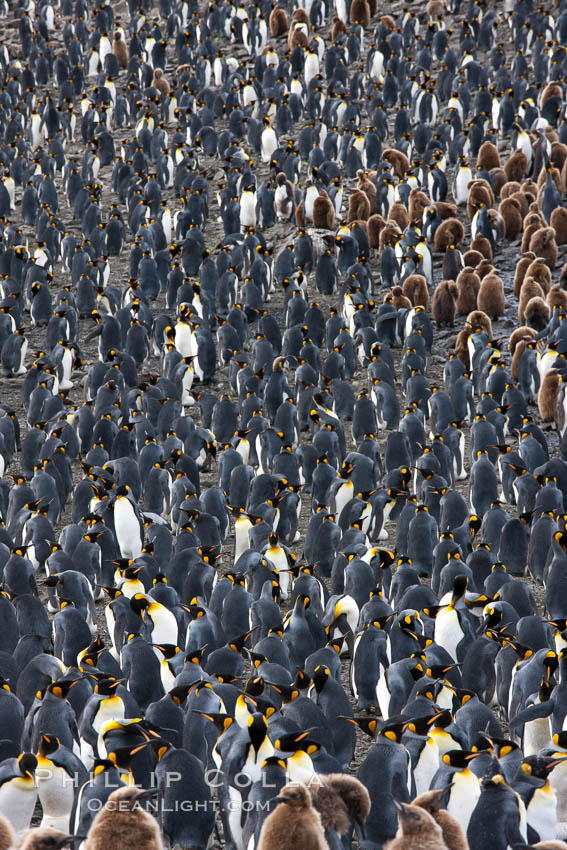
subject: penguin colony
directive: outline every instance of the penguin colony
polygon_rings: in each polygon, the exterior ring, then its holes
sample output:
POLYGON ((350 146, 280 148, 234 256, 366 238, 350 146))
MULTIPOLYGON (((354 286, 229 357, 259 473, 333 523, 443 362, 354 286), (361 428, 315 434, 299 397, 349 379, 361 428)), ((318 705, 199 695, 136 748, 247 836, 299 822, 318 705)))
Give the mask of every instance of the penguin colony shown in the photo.
POLYGON ((561 266, 567 236, 566 2, 435 0, 409 6, 373 0, 290 2, 101 1, 0 0, 0 111, 0 848, 208 848, 214 843, 235 850, 340 850, 469 850, 567 847, 567 615, 567 266, 561 266))

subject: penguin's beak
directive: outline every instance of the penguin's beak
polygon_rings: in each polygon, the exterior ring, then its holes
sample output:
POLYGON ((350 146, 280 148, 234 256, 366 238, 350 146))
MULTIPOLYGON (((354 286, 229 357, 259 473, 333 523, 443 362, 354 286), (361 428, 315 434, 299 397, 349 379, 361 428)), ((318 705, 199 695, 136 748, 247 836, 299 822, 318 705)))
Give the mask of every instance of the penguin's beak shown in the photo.
POLYGON ((143 790, 137 795, 136 800, 141 801, 151 799, 160 795, 160 789, 156 788, 150 788, 152 789, 143 790))

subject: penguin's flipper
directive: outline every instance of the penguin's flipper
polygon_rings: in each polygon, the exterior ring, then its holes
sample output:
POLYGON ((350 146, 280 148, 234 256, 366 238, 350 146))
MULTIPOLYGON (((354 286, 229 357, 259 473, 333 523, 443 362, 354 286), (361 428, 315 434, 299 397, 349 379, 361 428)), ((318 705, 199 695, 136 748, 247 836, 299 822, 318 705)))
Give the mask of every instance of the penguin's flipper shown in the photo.
POLYGON ((102 331, 102 327, 101 325, 97 325, 94 329, 89 332, 85 338, 86 342, 90 341, 101 335, 102 331))
POLYGON ((545 702, 534 704, 522 710, 512 719, 510 721, 509 725, 510 729, 516 728, 522 726, 526 723, 537 719, 549 717, 553 713, 554 707, 554 703, 552 699, 545 702))

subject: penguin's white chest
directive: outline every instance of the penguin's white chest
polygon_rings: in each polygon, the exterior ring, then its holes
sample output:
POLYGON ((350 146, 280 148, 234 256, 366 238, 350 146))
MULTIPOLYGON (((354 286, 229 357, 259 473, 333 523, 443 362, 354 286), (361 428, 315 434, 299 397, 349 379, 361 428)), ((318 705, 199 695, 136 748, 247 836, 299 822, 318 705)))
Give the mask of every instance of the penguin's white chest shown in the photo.
POLYGON ((446 649, 453 659, 457 662, 457 647, 463 636, 463 632, 459 620, 457 612, 452 609, 442 609, 438 614, 435 621, 435 626, 434 639, 436 643, 446 649))
POLYGON ((270 127, 266 127, 262 133, 261 140, 261 152, 262 160, 265 164, 270 161, 273 153, 277 147, 277 139, 275 131, 270 127))
POLYGON ((128 499, 122 497, 116 501, 114 509, 114 518, 117 541, 121 551, 122 557, 134 559, 140 555, 142 550, 142 541, 140 528, 140 524, 132 506, 128 499))
POLYGON ((14 829, 18 840, 21 836, 22 832, 29 828, 38 795, 33 780, 20 779, 16 778, 3 784, 0 790, 0 813, 7 817, 14 829))

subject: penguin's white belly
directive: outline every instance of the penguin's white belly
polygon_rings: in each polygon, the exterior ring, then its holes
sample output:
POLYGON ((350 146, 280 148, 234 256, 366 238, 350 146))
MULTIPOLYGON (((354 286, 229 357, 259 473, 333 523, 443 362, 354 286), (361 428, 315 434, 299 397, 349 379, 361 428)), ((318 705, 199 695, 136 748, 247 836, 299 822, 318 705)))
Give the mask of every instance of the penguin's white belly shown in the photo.
POLYGON ((415 782, 416 792, 418 795, 429 790, 433 778, 439 767, 439 751, 435 741, 428 739, 425 744, 420 754, 418 761, 414 769, 413 774, 415 782))
POLYGON ((467 780, 459 782, 459 787, 452 786, 449 803, 446 810, 459 821, 466 832, 472 813, 480 796, 480 787, 477 779, 474 777, 475 782, 471 780, 467 780))
POLYGON ((557 830, 557 837, 559 837, 559 828, 563 829, 562 824, 564 824, 563 836, 567 836, 567 770, 564 763, 554 768, 549 778, 550 784, 557 796, 557 819, 558 825, 557 830))
POLYGON ((192 334, 191 328, 187 325, 177 325, 175 331, 175 347, 183 357, 187 357, 193 355, 192 334))
POLYGON ((376 689, 376 695, 381 714, 384 720, 388 719, 389 715, 390 697, 390 693, 387 686, 385 671, 383 671, 379 677, 376 689))
POLYGON ((270 560, 276 569, 280 585, 280 591, 283 599, 287 600, 289 596, 289 592, 291 580, 291 575, 288 571, 288 562, 284 551, 278 548, 276 549, 268 549, 264 555, 270 560))
POLYGON ((557 825, 557 797, 554 790, 550 787, 547 791, 543 788, 537 789, 529 805, 527 812, 527 823, 538 833, 540 841, 547 841, 555 838, 557 825))
POLYGON ((74 789, 73 780, 63 768, 52 763, 44 768, 39 767, 37 772, 39 796, 43 811, 43 817, 42 826, 55 826, 51 821, 56 821, 64 825, 53 827, 67 831, 69 827, 69 819, 74 800, 74 789))
POLYGON ((164 607, 159 612, 156 618, 152 618, 153 626, 151 637, 153 643, 158 644, 165 644, 170 643, 177 646, 178 632, 178 625, 174 614, 164 607))
POLYGON ((127 558, 134 559, 140 556, 142 551, 142 542, 140 528, 140 524, 134 512, 133 508, 127 499, 120 499, 115 503, 114 518, 117 541, 123 558, 127 558))
POLYGON ((15 779, 4 784, 0 789, 0 814, 4 815, 10 822, 16 833, 16 838, 20 838, 22 833, 29 828, 38 795, 34 785, 28 781, 15 779))
POLYGON ((457 662, 457 647, 463 636, 460 624, 458 620, 458 616, 454 610, 449 611, 441 611, 436 618, 435 625, 434 639, 436 643, 444 648, 451 656, 457 662))
POLYGON ((525 724, 524 728, 523 745, 524 756, 535 755, 544 747, 551 738, 550 723, 548 718, 539 718, 525 724))

